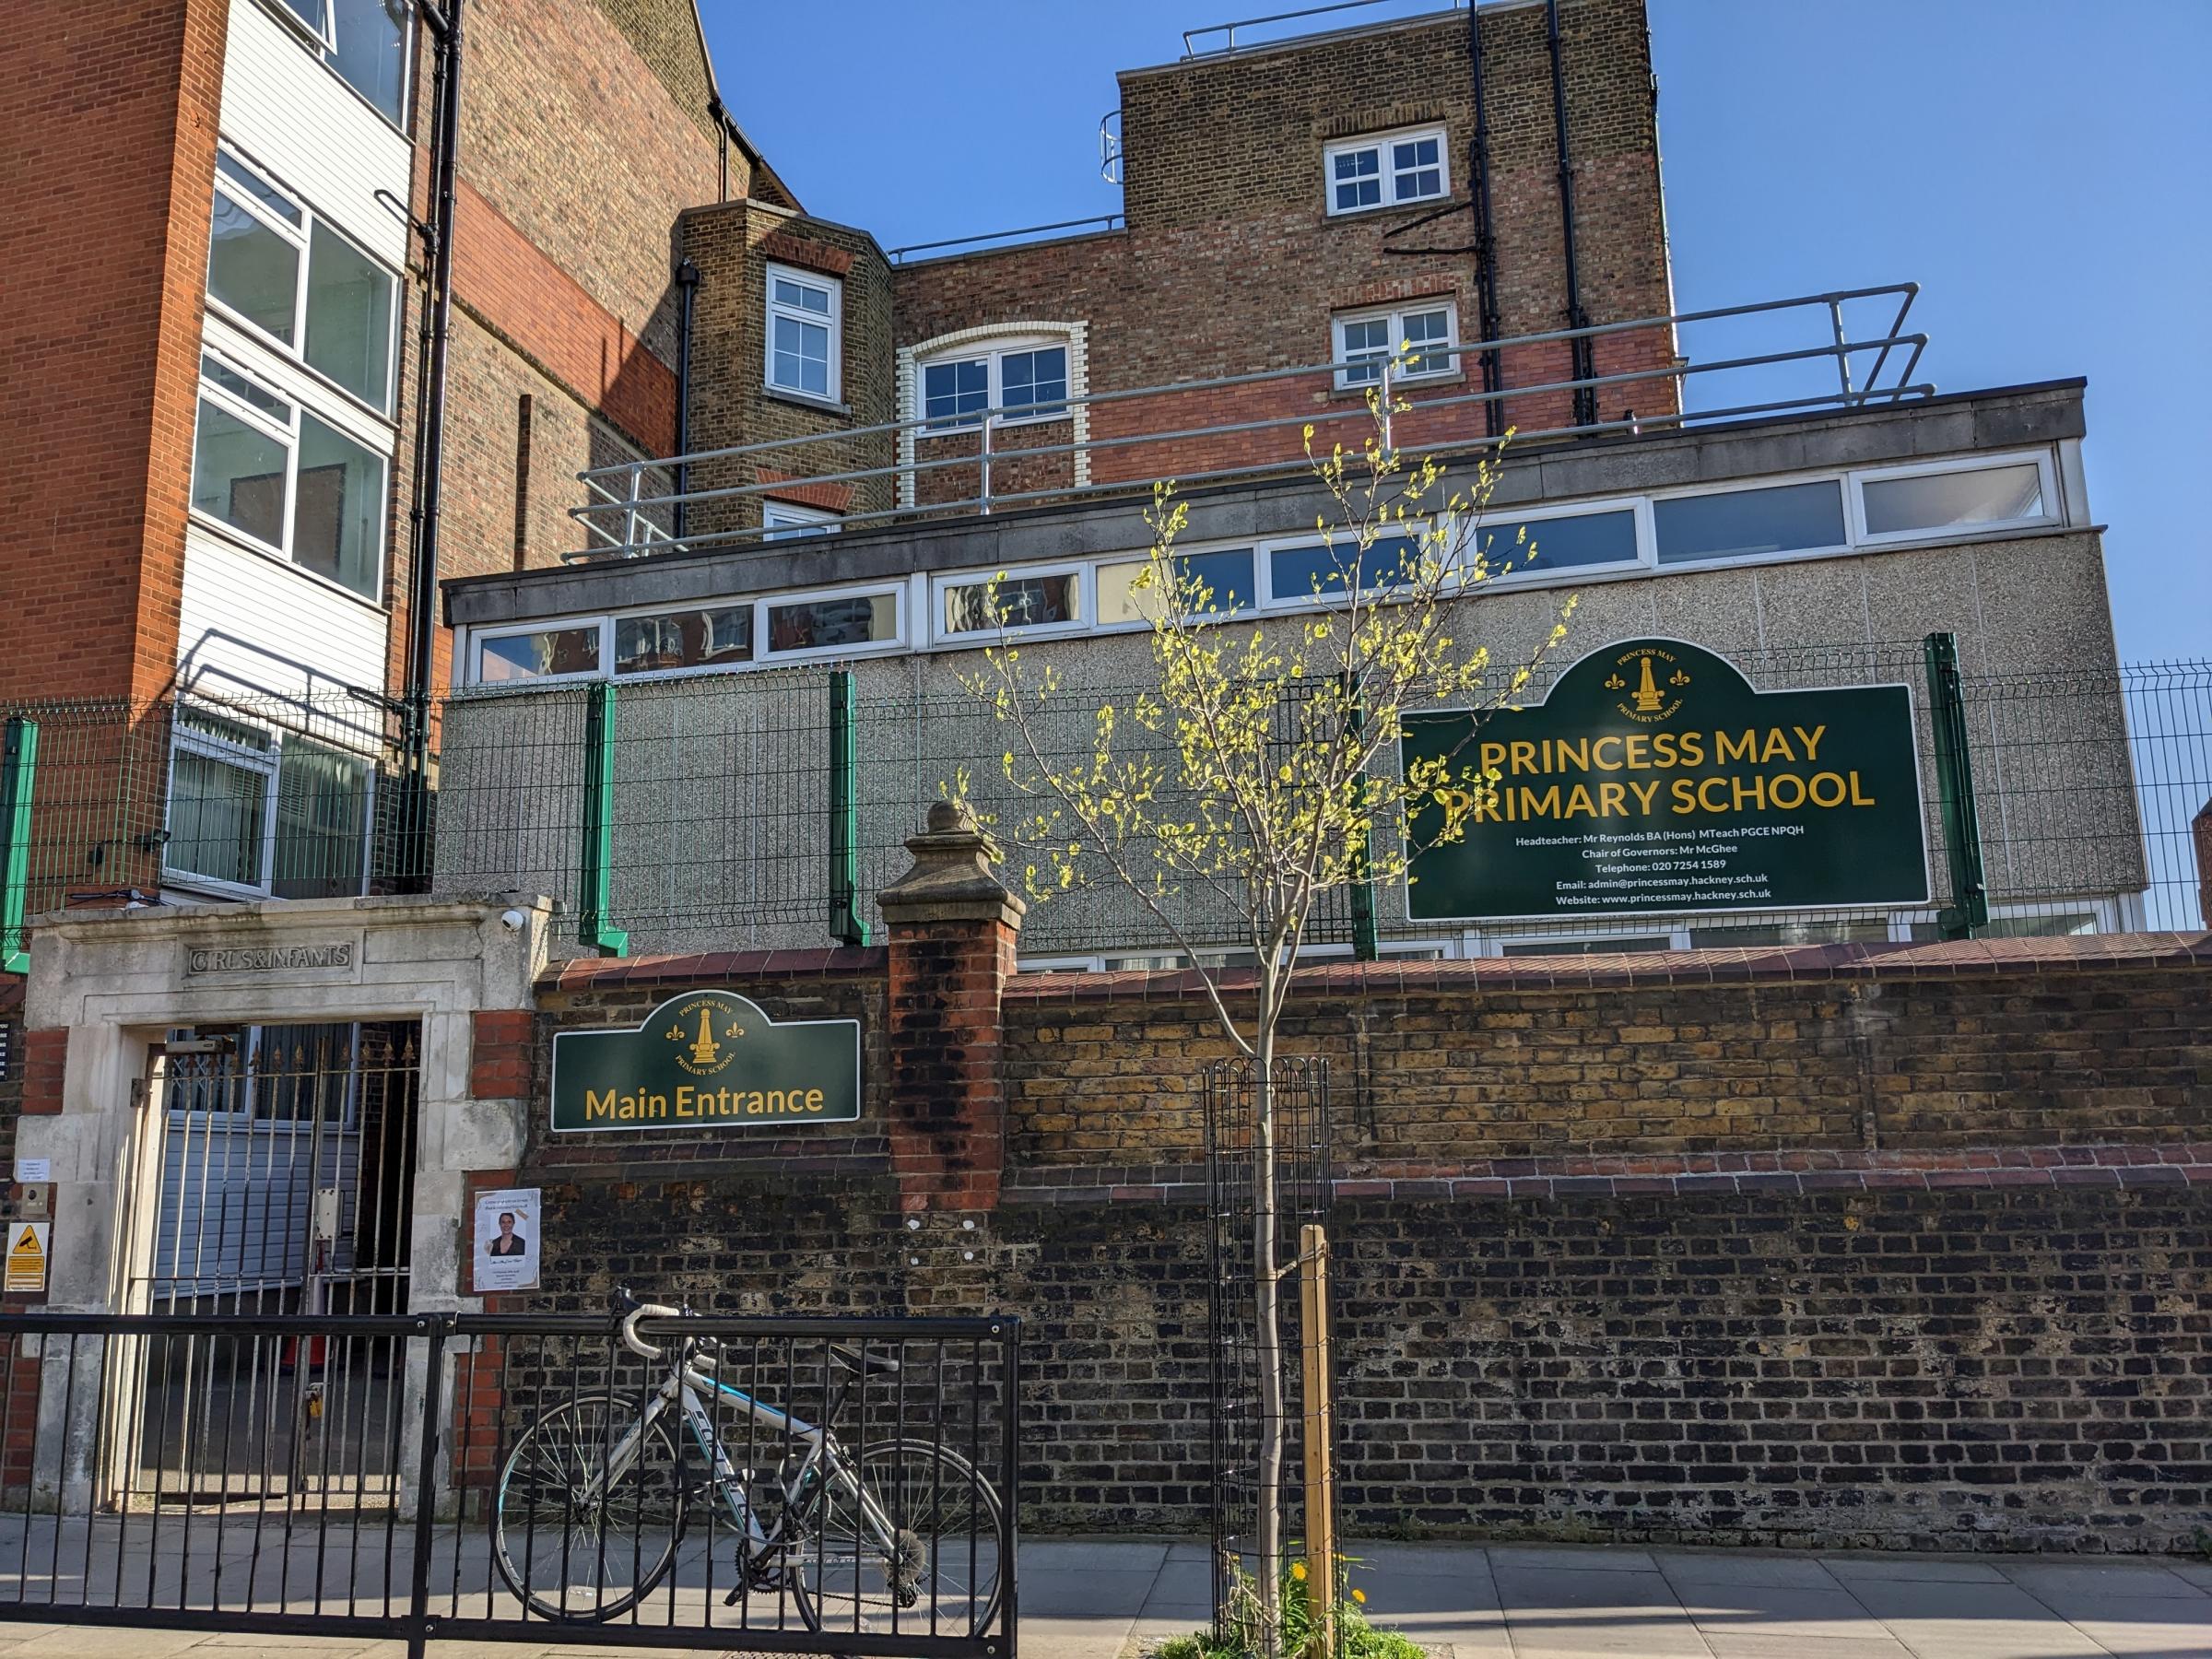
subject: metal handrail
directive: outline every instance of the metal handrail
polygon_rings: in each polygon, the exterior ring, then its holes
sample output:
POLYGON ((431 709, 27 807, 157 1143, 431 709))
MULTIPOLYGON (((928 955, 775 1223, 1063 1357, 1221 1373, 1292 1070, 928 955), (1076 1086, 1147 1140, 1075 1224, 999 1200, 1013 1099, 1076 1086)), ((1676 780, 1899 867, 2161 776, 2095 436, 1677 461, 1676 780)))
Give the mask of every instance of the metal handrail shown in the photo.
MULTIPOLYGON (((1236 29, 1272 22, 1286 21, 1346 11, 1360 10, 1388 2, 1384 0, 1331 0, 1330 4, 1237 19, 1219 24, 1201 26, 1182 31, 1185 61, 1230 55, 1239 51, 1235 38, 1236 29), (1193 45, 1194 37, 1224 32, 1228 38, 1222 46, 1202 51, 1193 45)), ((1448 11, 1465 10, 1472 0, 1452 0, 1448 11)), ((1410 13, 1406 20, 1414 20, 1441 12, 1410 13)))
MULTIPOLYGON (((592 499, 567 511, 583 525, 589 545, 568 559, 639 556, 674 547, 691 549, 756 543, 774 532, 759 526, 676 535, 643 514, 677 506, 787 492, 794 484, 849 484, 886 478, 906 482, 946 469, 978 469, 981 488, 974 496, 845 513, 844 524, 1001 507, 1143 488, 1150 479, 1131 478, 1010 492, 990 489, 994 431, 1002 425, 1031 417, 1328 375, 1376 365, 1387 385, 1393 362, 1371 356, 1057 397, 1034 404, 981 411, 957 423, 926 416, 698 451, 680 456, 616 463, 579 474, 592 499), (876 437, 919 440, 977 433, 977 448, 934 458, 912 454, 889 464, 712 488, 645 494, 646 471, 802 451, 809 446, 876 437)), ((1691 376, 1827 359, 1835 365, 1838 389, 1831 393, 1709 409, 1671 411, 1517 433, 1519 441, 1653 430, 1795 410, 1861 406, 1934 394, 1935 385, 1913 381, 1929 337, 1901 331, 1919 287, 1908 283, 1867 287, 1424 348, 1422 355, 1461 360, 1470 355, 1665 329, 1811 307, 1828 312, 1830 337, 1818 345, 1695 362, 1677 358, 1667 366, 1407 400, 1394 412, 1401 416, 1558 394, 1670 382, 1678 394, 1691 376), (1888 332, 1853 342, 1844 328, 1843 308, 1850 301, 1890 297, 1899 301, 1888 332), (1883 375, 1899 347, 1910 348, 1891 380, 1883 375), (1865 374, 1854 375, 1854 359, 1874 359, 1865 374)), ((1038 444, 999 453, 1041 458, 1370 419, 1365 401, 1339 407, 1038 444)), ((1288 457, 1176 476, 1186 483, 1296 471, 1303 459, 1288 457)))
POLYGON ((1110 231, 1121 222, 1123 216, 1117 212, 1085 218, 896 247, 886 251, 886 257, 894 265, 903 263, 906 255, 926 251, 964 246, 1099 224, 1110 231))

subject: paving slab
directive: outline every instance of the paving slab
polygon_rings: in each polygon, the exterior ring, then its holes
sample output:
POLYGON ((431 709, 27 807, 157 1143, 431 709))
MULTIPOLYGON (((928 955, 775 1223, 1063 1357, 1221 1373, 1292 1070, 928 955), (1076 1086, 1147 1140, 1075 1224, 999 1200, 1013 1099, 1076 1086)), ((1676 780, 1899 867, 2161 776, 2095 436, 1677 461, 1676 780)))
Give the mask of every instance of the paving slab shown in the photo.
POLYGON ((1846 1583, 1864 1579, 1910 1582, 2004 1583, 2008 1582, 1994 1566, 1985 1562, 1906 1555, 1884 1556, 1824 1554, 1818 1559, 1832 1576, 1846 1583))
POLYGON ((2109 1659, 2109 1652, 2017 1584, 1869 1578, 1853 1581, 1848 1587, 1890 1634, 1925 1659, 2109 1659))
POLYGON ((1678 1588, 1692 1585, 1771 1585, 1835 1590, 1841 1583, 1818 1559, 1805 1556, 1744 1552, 1700 1551, 1659 1553, 1655 1558, 1659 1570, 1678 1588))
POLYGON ((1998 1563, 2002 1574, 2041 1597, 2048 1593, 2212 1601, 2212 1594, 2158 1561, 2084 1562, 2031 1561, 1998 1563))
POLYGON ((1488 1547, 1486 1552, 1493 1571, 1508 1568, 1570 1569, 1580 1571, 1655 1572, 1656 1565, 1649 1551, 1605 1546, 1531 1545, 1488 1547))
MULTIPOLYGON (((1827 1637, 1811 1645, 1800 1638, 1707 1630, 1702 1632, 1714 1659, 1922 1659, 1894 1639, 1883 1635, 1827 1637)), ((1942 1653, 1933 1653, 1925 1659, 1947 1659, 1942 1653)))
POLYGON ((1494 1577, 1515 1655, 1543 1655, 1547 1659, 1582 1659, 1585 1655, 1633 1653, 1664 1659, 1676 1655, 1709 1659, 1711 1652, 1664 1576, 1657 1571, 1614 1569, 1585 1571, 1565 1566, 1528 1567, 1495 1564, 1494 1577))
POLYGON ((1791 1584, 1759 1584, 1717 1585, 1692 1583, 1676 1586, 1688 1615, 1701 1632, 1732 1631, 1778 1638, 1828 1638, 1865 1633, 1872 1620, 1865 1607, 1842 1587, 1822 1588, 1791 1584))

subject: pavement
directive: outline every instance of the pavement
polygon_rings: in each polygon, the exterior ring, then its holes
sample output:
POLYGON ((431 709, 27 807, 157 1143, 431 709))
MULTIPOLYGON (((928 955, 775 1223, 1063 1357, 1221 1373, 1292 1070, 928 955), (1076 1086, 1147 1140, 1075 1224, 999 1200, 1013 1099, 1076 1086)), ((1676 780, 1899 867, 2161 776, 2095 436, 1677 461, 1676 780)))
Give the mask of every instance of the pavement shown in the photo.
MULTIPOLYGON (((1648 1550, 1602 1547, 1374 1544, 1350 1547, 1371 1616, 1444 1659, 2172 1659, 2212 1657, 2212 1562, 2148 1558, 1999 1557, 1648 1550)), ((1203 1624, 1208 1608, 1206 1547, 1189 1541, 1036 1539, 1021 1546, 1021 1659, 1134 1659, 1162 1640, 1203 1624)), ((400 1642, 0 1624, 0 1659, 264 1659, 317 1653, 338 1659, 400 1659, 400 1642)), ((433 1642, 435 1659, 589 1659, 658 1652, 633 1646, 594 1648, 587 1634, 578 1644, 433 1642)))

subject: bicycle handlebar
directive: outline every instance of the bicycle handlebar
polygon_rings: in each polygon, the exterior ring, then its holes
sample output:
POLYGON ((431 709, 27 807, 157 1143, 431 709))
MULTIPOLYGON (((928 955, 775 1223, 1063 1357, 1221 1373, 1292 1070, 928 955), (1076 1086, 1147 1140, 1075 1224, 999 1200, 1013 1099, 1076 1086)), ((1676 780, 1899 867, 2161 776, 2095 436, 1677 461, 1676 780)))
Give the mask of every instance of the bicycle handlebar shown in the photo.
POLYGON ((637 1335, 636 1324, 641 1318, 681 1318, 682 1311, 677 1308, 650 1303, 641 1303, 634 1306, 623 1318, 620 1324, 620 1338, 631 1351, 644 1358, 658 1358, 662 1351, 660 1347, 646 1342, 637 1335))

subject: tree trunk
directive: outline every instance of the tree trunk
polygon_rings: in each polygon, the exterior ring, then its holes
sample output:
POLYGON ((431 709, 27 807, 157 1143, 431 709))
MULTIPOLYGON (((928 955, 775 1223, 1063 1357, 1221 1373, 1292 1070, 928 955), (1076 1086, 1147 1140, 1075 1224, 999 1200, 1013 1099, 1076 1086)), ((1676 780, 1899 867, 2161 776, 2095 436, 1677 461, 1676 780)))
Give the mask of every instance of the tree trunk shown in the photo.
POLYGON ((1257 1587, 1260 1614, 1259 1648, 1263 1659, 1279 1659, 1281 1649, 1280 1590, 1282 1569, 1282 1521, 1281 1481, 1285 1432, 1277 1265, 1277 1168, 1272 1067, 1275 1049, 1273 974, 1263 961, 1260 1017, 1255 1035, 1253 1114, 1253 1300, 1260 1413, 1257 1455, 1257 1587))

